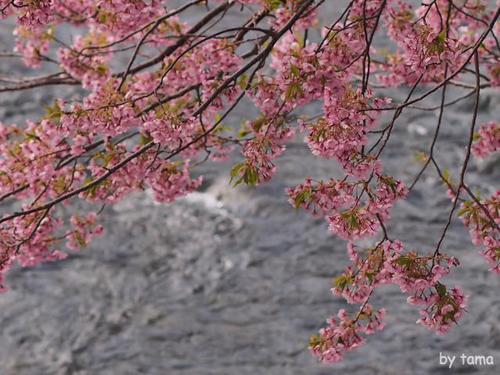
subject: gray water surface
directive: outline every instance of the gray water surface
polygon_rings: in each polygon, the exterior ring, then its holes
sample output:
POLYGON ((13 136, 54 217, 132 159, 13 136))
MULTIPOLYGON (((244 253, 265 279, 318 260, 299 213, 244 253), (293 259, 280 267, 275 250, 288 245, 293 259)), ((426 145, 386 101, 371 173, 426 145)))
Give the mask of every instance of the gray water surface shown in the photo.
MULTIPOLYGON (((284 188, 300 183, 305 177, 328 178, 338 172, 335 162, 315 158, 298 138, 279 161, 279 171, 273 181, 255 189, 229 187, 228 169, 240 158, 236 154, 230 163, 202 166, 198 172, 206 176, 203 190, 169 205, 154 204, 148 193, 137 194, 104 211, 106 235, 64 261, 26 269, 16 268, 8 276, 9 292, 0 296, 0 375, 68 374, 267 375, 305 375, 354 374, 359 375, 498 374, 500 358, 500 315, 499 278, 488 271, 488 266, 473 246, 463 225, 456 220, 451 228, 443 249, 458 257, 463 266, 449 277, 449 283, 459 283, 471 297, 468 312, 450 334, 440 338, 415 323, 419 313, 395 287, 382 288, 374 300, 374 306, 387 308, 387 329, 369 338, 366 346, 347 355, 342 363, 331 366, 318 364, 306 348, 309 336, 317 332, 327 318, 346 304, 330 293, 331 281, 348 263, 344 242, 330 235, 325 222, 293 209, 287 202, 284 188), (470 354, 494 355, 495 366, 455 366, 451 371, 438 364, 439 352, 455 355, 470 354)), ((427 173, 410 197, 395 208, 389 227, 394 236, 420 252, 434 249, 447 217, 451 204, 435 174, 427 173)), ((437 114, 408 110, 398 121, 384 160, 387 171, 409 183, 420 167, 413 160, 414 152, 430 146, 437 114)), ((462 161, 467 129, 470 123, 472 102, 464 102, 447 113, 437 149, 437 159, 456 174, 462 161)), ((6 123, 37 117, 44 105, 51 102, 62 88, 55 88, 0 95, 0 120, 6 123)), ((470 165, 468 183, 482 187, 486 195, 498 187, 500 172, 498 159, 470 165)), ((499 92, 485 91, 481 104, 480 123, 498 117, 499 92)), ((26 72, 12 60, 10 65, 0 65, 0 74, 26 72)), ((233 118, 235 124, 251 116, 247 106, 240 106, 233 118)), ((0 43, 9 44, 8 25, 2 20, 0 43)), ((389 94, 401 99, 404 91, 394 90, 389 94)), ((427 102, 435 106, 435 97, 427 102)))

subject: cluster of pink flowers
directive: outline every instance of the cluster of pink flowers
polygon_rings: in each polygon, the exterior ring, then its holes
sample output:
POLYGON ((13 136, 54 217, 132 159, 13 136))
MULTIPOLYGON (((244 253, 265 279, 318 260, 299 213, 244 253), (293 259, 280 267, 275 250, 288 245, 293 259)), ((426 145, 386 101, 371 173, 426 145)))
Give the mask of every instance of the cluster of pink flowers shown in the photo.
POLYGON ((109 42, 105 35, 94 35, 90 34, 84 37, 79 36, 75 37, 74 42, 71 48, 62 48, 58 49, 58 56, 60 63, 66 72, 73 77, 82 81, 82 86, 89 89, 93 86, 100 86, 100 82, 108 78, 110 72, 107 63, 110 59, 112 55, 93 55, 89 56, 80 52, 86 47, 93 45, 94 41, 102 38, 101 44, 109 42))
POLYGON ((380 173, 382 168, 380 160, 369 155, 364 155, 361 151, 368 141, 367 133, 377 125, 373 112, 365 111, 369 108, 379 108, 390 103, 389 99, 372 98, 372 92, 368 91, 363 95, 360 90, 354 91, 348 87, 334 93, 325 89, 324 108, 325 117, 320 119, 314 124, 308 125, 310 133, 305 140, 314 154, 324 157, 337 159, 348 174, 359 178, 366 178, 371 173, 380 173))
POLYGON ((464 295, 462 290, 456 287, 449 290, 442 284, 436 284, 436 292, 429 295, 424 298, 416 299, 411 300, 411 303, 418 304, 422 303, 426 305, 425 309, 420 310, 420 319, 417 320, 418 323, 439 334, 446 334, 463 315, 467 304, 468 297, 464 295))
POLYGON ((441 282, 442 278, 450 272, 450 268, 458 265, 458 259, 440 254, 421 256, 414 252, 404 253, 403 245, 398 241, 385 241, 366 251, 366 255, 362 256, 351 241, 348 246, 348 252, 353 265, 348 267, 344 273, 335 280, 331 293, 344 297, 349 304, 359 304, 361 307, 355 319, 350 319, 343 309, 339 313, 340 322, 333 318, 327 321, 327 327, 320 330, 319 335, 311 337, 310 347, 313 353, 323 361, 334 362, 341 360, 344 352, 354 349, 364 342, 363 334, 367 335, 383 328, 382 318, 385 313, 383 309, 375 315, 367 302, 376 289, 382 285, 391 284, 398 285, 404 293, 409 293, 408 303, 422 306, 418 323, 440 334, 447 332, 462 316, 466 308, 467 298, 460 289, 456 287, 449 289, 441 282), (367 323, 364 327, 360 322, 367 318, 367 323))
POLYGON ((252 135, 251 139, 247 141, 243 147, 242 151, 245 161, 236 165, 232 172, 232 178, 237 179, 236 184, 243 182, 254 185, 267 181, 272 177, 276 170, 276 167, 273 161, 281 155, 285 150, 287 141, 294 137, 294 130, 286 126, 277 126, 271 121, 264 118, 245 124, 244 132, 248 135, 252 135))
MULTIPOLYGON (((446 68, 448 73, 456 71, 464 62, 466 58, 465 51, 477 40, 484 25, 493 14, 487 12, 487 7, 479 3, 475 6, 468 6, 466 11, 462 11, 459 7, 453 6, 446 0, 439 0, 428 4, 424 4, 415 10, 408 3, 401 1, 393 1, 384 17, 389 36, 395 41, 399 48, 394 54, 388 53, 386 63, 380 64, 380 68, 389 74, 378 77, 384 84, 397 86, 403 83, 414 84, 420 79, 421 82, 439 82, 443 80, 446 68)), ((494 44, 494 38, 486 38, 486 44, 494 44)))
POLYGON ((37 68, 41 66, 42 62, 42 56, 46 54, 49 51, 50 41, 53 36, 54 28, 49 28, 46 30, 40 28, 34 29, 30 29, 26 27, 20 26, 14 30, 14 34, 17 36, 15 51, 22 55, 24 64, 31 68, 37 68))
POLYGON ((180 168, 175 163, 165 162, 160 164, 154 172, 147 175, 146 179, 154 193, 155 199, 159 202, 167 203, 173 201, 177 198, 195 190, 202 184, 202 177, 199 177, 193 180, 190 176, 187 163, 180 168))
POLYGON ((0 5, 0 16, 6 17, 16 13, 18 24, 35 29, 50 23, 54 24, 66 22, 87 23, 94 28, 98 28, 114 34, 118 38, 143 25, 149 20, 162 14, 163 6, 162 1, 155 0, 146 2, 140 1, 115 0, 111 1, 77 0, 23 0, 16 2, 9 0, 1 0, 0 5))
POLYGON ((71 216, 70 222, 72 227, 72 231, 68 234, 68 238, 67 247, 73 250, 78 250, 87 246, 91 241, 94 237, 102 235, 104 231, 102 225, 97 224, 97 213, 92 212, 83 217, 79 216, 71 216))
POLYGON ((31 27, 37 27, 46 24, 52 20, 51 14, 52 8, 54 4, 54 0, 39 0, 35 1, 26 1, 21 5, 16 5, 12 1, 10 7, 12 8, 17 7, 21 8, 21 13, 18 17, 19 24, 31 27))
POLYGON ((333 317, 327 320, 327 326, 321 329, 318 335, 312 336, 310 342, 310 346, 313 354, 320 358, 321 361, 333 363, 342 360, 345 353, 358 347, 365 342, 365 336, 373 333, 384 328, 383 320, 385 315, 385 310, 381 309, 374 311, 370 304, 365 304, 354 317, 350 317, 348 313, 343 309, 339 311, 337 317, 333 317))
POLYGON ((56 261, 66 258, 67 254, 54 247, 56 240, 54 233, 60 229, 62 225, 62 220, 42 213, 36 213, 23 218, 19 217, 13 220, 12 227, 8 229, 4 228, 0 229, 1 238, 0 243, 0 291, 7 291, 4 281, 4 275, 12 266, 14 260, 23 267, 31 267, 42 262, 56 261))
POLYGON ((485 158, 491 154, 500 150, 500 124, 495 122, 491 122, 482 125, 477 135, 476 140, 472 147, 472 151, 476 157, 481 158, 485 158))
POLYGON ((397 200, 406 197, 407 189, 403 183, 389 176, 376 174, 367 181, 357 181, 353 183, 343 180, 332 180, 325 182, 321 181, 315 184, 309 179, 297 187, 288 190, 289 200, 292 205, 309 209, 314 213, 320 213, 327 218, 330 230, 343 239, 354 240, 375 235, 380 228, 381 222, 387 220, 390 216, 390 210, 397 200))
POLYGON ((389 269, 393 274, 392 281, 398 285, 403 292, 418 294, 425 290, 433 287, 445 276, 450 272, 450 267, 459 265, 457 258, 450 257, 440 254, 436 254, 432 256, 424 256, 414 252, 410 252, 399 256, 390 264, 389 269))
POLYGON ((65 113, 64 108, 61 108, 60 125, 63 130, 74 137, 79 135, 87 137, 90 142, 97 135, 108 137, 116 136, 138 126, 139 120, 134 109, 130 104, 124 105, 120 105, 124 100, 124 95, 116 91, 116 87, 118 84, 116 79, 112 79, 101 82, 94 92, 88 95, 82 103, 76 103, 68 106, 63 103, 61 107, 69 107, 69 113, 65 113))
POLYGON ((500 233, 499 229, 500 225, 500 190, 494 193, 490 198, 484 199, 478 202, 472 200, 463 202, 459 214, 464 224, 469 230, 473 242, 476 246, 483 247, 482 255, 484 256, 490 265, 493 272, 500 274, 500 233))

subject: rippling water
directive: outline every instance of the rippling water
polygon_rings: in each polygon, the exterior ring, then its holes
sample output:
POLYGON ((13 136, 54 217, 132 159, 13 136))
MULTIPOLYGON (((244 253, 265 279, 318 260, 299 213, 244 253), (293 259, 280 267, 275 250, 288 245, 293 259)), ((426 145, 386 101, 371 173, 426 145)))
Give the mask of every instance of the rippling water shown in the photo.
MULTIPOLYGON (((374 374, 416 375, 461 373, 466 374, 497 374, 500 357, 500 315, 499 278, 488 272, 486 263, 471 244, 465 228, 454 221, 443 248, 459 258, 463 266, 449 277, 450 283, 457 282, 471 295, 469 311, 457 327, 446 337, 437 337, 415 323, 419 311, 408 304, 397 288, 384 287, 374 301, 375 306, 384 306, 388 309, 387 329, 369 338, 366 346, 346 356, 345 361, 335 366, 320 365, 306 352, 308 337, 319 329, 326 318, 345 305, 330 294, 331 279, 348 264, 345 244, 328 233, 326 223, 294 209, 286 202, 285 188, 301 182, 305 176, 330 177, 339 171, 334 162, 314 158, 298 138, 279 161, 279 173, 273 181, 256 189, 228 187, 228 168, 238 157, 226 164, 203 166, 199 171, 207 176, 203 190, 168 206, 154 204, 147 193, 135 195, 104 212, 107 234, 84 251, 74 254, 65 261, 29 269, 15 269, 9 276, 10 292, 0 296, 0 374, 108 374, 279 375, 374 374), (497 365, 490 367, 465 366, 449 371, 438 363, 439 352, 458 355, 462 353, 493 355, 497 365)), ((434 174, 426 174, 409 199, 396 207, 389 227, 393 235, 419 251, 432 249, 446 221, 450 203, 434 174)), ((414 152, 429 146, 437 119, 436 114, 407 110, 398 121, 385 160, 386 169, 409 182, 420 167, 412 161, 414 152)), ((438 161, 456 171, 462 160, 472 102, 465 102, 447 113, 437 149, 438 161)), ((49 103, 61 88, 0 96, 0 120, 6 123, 37 117, 42 105, 49 103)), ((487 193, 498 187, 500 172, 498 160, 470 166, 469 182, 482 186, 487 193)), ((499 94, 486 90, 481 103, 480 121, 484 122, 498 116, 499 94)), ((240 106, 232 120, 236 122, 253 115, 246 106, 240 106)), ((22 67, 1 63, 0 74, 24 71, 22 67)), ((5 22, 0 29, 0 43, 9 43, 5 22)), ((388 93, 397 99, 403 94, 395 90, 388 93)))

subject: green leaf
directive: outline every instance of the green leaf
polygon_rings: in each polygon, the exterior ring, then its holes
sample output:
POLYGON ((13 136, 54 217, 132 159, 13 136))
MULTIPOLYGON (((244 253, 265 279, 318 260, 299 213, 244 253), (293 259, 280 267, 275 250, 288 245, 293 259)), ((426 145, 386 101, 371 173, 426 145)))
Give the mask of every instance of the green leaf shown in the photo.
POLYGON ((312 348, 316 348, 321 345, 322 342, 321 337, 320 335, 312 335, 310 338, 309 343, 309 347, 312 348))
POLYGON ((374 274, 370 272, 366 272, 365 274, 367 277, 370 283, 372 283, 374 279, 374 274))
POLYGON ((359 224, 358 219, 356 216, 356 215, 353 214, 349 216, 349 220, 348 221, 350 228, 354 228, 355 229, 359 228, 359 224))
POLYGON ((232 183, 235 178, 239 176, 241 171, 245 168, 245 164, 243 163, 239 163, 235 165, 234 165, 232 169, 231 168, 230 177, 231 175, 230 183, 232 183))
POLYGON ((267 6, 270 11, 273 11, 277 9, 281 5, 282 1, 280 0, 265 0, 267 6))
POLYGON ((25 136, 27 140, 39 141, 41 139, 33 132, 27 132, 26 131, 25 136))
POLYGON ((141 134, 140 139, 140 145, 143 146, 151 142, 154 139, 149 135, 141 134))
POLYGON ((298 194, 295 199, 295 208, 300 208, 301 205, 306 202, 309 201, 312 195, 312 191, 309 189, 307 189, 298 194))
POLYGON ((292 64, 291 67, 291 71, 292 75, 298 78, 300 78, 300 70, 297 66, 292 64))
POLYGON ((243 177, 244 182, 248 185, 255 186, 259 181, 258 173, 256 168, 252 166, 247 166, 245 173, 243 177))
POLYGON ((404 267, 408 267, 411 263, 410 259, 405 256, 399 256, 395 261, 396 264, 404 267))
POLYGON ((85 248, 87 245, 87 243, 84 238, 79 232, 75 232, 75 239, 78 244, 80 247, 81 248, 85 248))
POLYGON ((108 68, 105 64, 102 64, 98 65, 96 69, 95 69, 98 74, 103 75, 107 74, 108 70, 108 68))
POLYGON ((254 186, 259 182, 259 178, 258 171, 254 166, 249 165, 246 163, 239 163, 232 167, 230 174, 231 176, 230 183, 233 183, 233 186, 236 187, 243 182, 248 185, 254 186), (240 177, 236 182, 232 182, 239 177, 240 177))
POLYGON ((458 217, 461 217, 467 214, 470 214, 471 210, 471 208, 469 207, 465 207, 461 209, 458 212, 458 217))
POLYGON ((267 120, 262 114, 261 116, 252 122, 251 125, 255 132, 259 132, 262 127, 266 124, 267 120))
POLYGON ((54 25, 53 25, 49 27, 48 28, 43 34, 44 39, 50 40, 54 39, 55 33, 56 33, 56 29, 54 25))
POLYGON ((248 85, 248 81, 249 79, 248 75, 244 74, 238 79, 238 86, 243 90, 245 90, 246 89, 248 85))
POLYGON ((446 38, 446 33, 447 32, 443 31, 436 37, 436 42, 440 44, 443 44, 446 38))
POLYGON ((301 87, 299 83, 292 83, 287 89, 285 95, 287 100, 288 99, 292 99, 297 97, 297 96, 303 92, 301 87))
POLYGON ((393 178, 390 176, 382 176, 381 178, 382 182, 386 184, 392 191, 395 195, 397 191, 397 181, 393 178))
POLYGON ((435 286, 435 288, 439 296, 442 297, 446 296, 447 292, 446 286, 440 283, 437 283, 435 286))
POLYGON ((349 277, 345 275, 341 275, 334 280, 334 286, 342 291, 349 285, 352 283, 352 279, 349 277))
POLYGON ((62 109, 57 101, 51 106, 47 106, 46 108, 47 114, 45 117, 46 119, 51 120, 58 122, 59 122, 62 115, 63 114, 62 109))
POLYGON ((250 130, 244 129, 240 129, 237 135, 239 139, 240 138, 243 138, 252 132, 248 131, 250 130))

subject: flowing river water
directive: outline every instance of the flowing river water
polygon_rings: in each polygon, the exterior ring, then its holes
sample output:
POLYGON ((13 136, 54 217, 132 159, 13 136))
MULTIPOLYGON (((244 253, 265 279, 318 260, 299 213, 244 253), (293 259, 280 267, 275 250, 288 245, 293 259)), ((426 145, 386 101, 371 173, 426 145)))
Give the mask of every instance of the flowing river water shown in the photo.
MULTIPOLYGON (((204 165, 196 172, 205 175, 205 183, 200 191, 169 205, 155 204, 148 193, 137 194, 103 212, 106 234, 83 251, 71 254, 68 260, 27 269, 15 268, 8 277, 9 292, 0 296, 0 375, 65 374, 266 375, 315 375, 348 374, 359 375, 498 374, 500 358, 500 312, 499 281, 471 243, 467 232, 460 222, 454 221, 444 245, 445 250, 460 259, 463 267, 449 275, 449 283, 459 283, 471 297, 468 313, 447 336, 438 337, 415 323, 419 313, 395 287, 382 287, 373 304, 387 308, 387 326, 384 331, 369 337, 366 345, 346 356, 342 363, 331 366, 318 364, 307 350, 308 338, 322 326, 326 318, 345 306, 343 301, 330 293, 331 281, 348 263, 344 242, 329 234, 325 221, 296 210, 287 203, 285 188, 299 183, 307 176, 326 179, 339 171, 334 162, 314 157, 298 136, 278 163, 279 171, 273 181, 254 189, 229 186, 229 169, 240 157, 236 154, 228 163, 204 165), (439 364, 439 352, 450 355, 470 354, 493 355, 495 366, 460 365, 457 360, 451 370, 439 364)), ((412 248, 429 251, 434 248, 447 218, 451 203, 434 173, 427 173, 407 200, 396 205, 388 230, 412 248)), ((413 160, 415 152, 429 148, 438 114, 409 109, 400 116, 384 158, 386 170, 408 182, 420 168, 413 160)), ((461 164, 473 102, 465 101, 448 111, 437 148, 437 160, 456 174, 461 164)), ((55 87, 0 95, 0 122, 11 123, 37 117, 63 88, 55 87)), ((488 194, 498 187, 500 168, 498 160, 491 160, 470 165, 468 181, 488 194)), ((498 117, 500 93, 485 89, 480 105, 480 123, 498 117)), ((24 74, 26 70, 12 60, 0 64, 0 74, 24 74)), ((235 124, 256 114, 247 105, 238 106, 232 120, 235 124)), ((9 23, 2 20, 0 28, 0 44, 7 46, 11 43, 9 23)), ((333 18, 339 4, 328 1, 323 15, 333 18)), ((387 93, 396 99, 404 97, 405 90, 392 90, 387 93)), ((436 98, 431 98, 427 103, 435 106, 436 98)))

